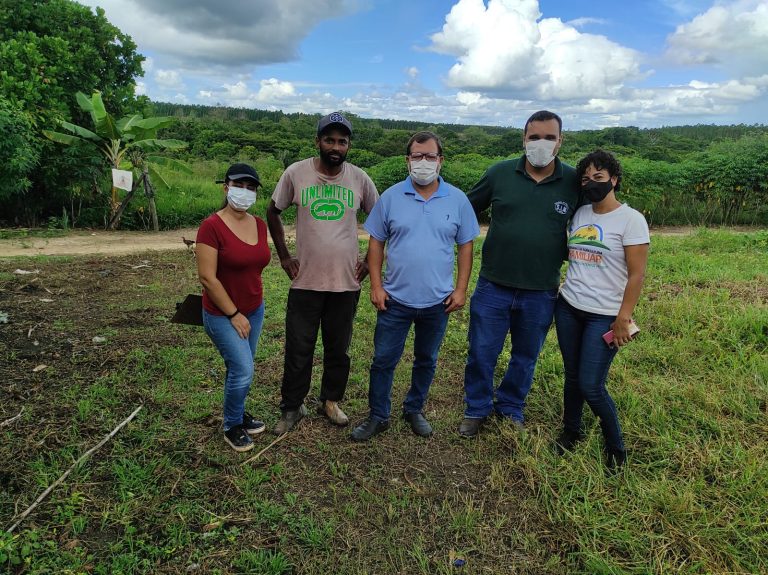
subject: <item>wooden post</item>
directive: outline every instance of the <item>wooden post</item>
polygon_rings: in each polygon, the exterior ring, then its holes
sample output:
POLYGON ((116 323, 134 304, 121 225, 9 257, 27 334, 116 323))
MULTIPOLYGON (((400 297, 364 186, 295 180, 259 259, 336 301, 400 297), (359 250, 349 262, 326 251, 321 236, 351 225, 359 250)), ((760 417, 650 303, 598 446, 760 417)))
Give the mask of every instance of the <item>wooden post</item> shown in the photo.
POLYGON ((149 203, 149 207, 153 225, 153 230, 158 233, 159 229, 159 225, 154 197, 154 188, 152 187, 147 167, 145 166, 142 176, 144 183, 144 191, 149 203))
POLYGON ((134 195, 136 190, 144 177, 143 173, 141 177, 137 183, 136 181, 112 216, 107 226, 108 231, 116 229, 123 212, 134 195))

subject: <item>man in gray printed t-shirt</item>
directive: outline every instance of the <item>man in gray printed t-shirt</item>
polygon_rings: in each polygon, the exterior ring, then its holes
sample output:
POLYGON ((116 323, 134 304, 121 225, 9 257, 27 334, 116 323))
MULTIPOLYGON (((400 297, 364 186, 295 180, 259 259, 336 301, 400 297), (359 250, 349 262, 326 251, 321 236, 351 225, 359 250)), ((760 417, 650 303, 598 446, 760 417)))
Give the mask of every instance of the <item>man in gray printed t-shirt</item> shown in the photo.
POLYGON ((379 198, 375 185, 363 170, 344 161, 351 145, 352 125, 341 113, 336 112, 319 119, 315 143, 320 155, 297 162, 288 167, 276 185, 267 213, 268 226, 283 269, 292 281, 286 311, 286 338, 280 409, 281 417, 274 430, 277 435, 290 431, 307 413, 304 401, 310 389, 313 359, 318 330, 321 330, 324 353, 318 412, 338 426, 348 425, 348 419, 337 403, 343 399, 351 366, 348 352, 361 283, 368 273, 367 262, 360 258, 357 230, 357 212, 361 209, 368 215, 379 198), (296 229, 296 256, 292 256, 287 248, 280 213, 293 204, 297 206, 296 229))

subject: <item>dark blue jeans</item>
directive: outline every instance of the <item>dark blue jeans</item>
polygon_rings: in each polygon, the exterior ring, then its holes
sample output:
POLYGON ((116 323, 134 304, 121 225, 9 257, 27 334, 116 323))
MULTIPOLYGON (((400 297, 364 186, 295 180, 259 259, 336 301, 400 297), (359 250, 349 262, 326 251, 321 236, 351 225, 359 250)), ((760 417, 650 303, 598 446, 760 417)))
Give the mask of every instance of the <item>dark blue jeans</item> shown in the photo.
POLYGON ((438 355, 445 333, 449 315, 445 311, 445 306, 441 303, 431 307, 419 309, 406 306, 391 299, 387 303, 387 310, 378 312, 374 338, 374 358, 370 369, 369 402, 371 416, 381 420, 389 419, 391 409, 391 393, 395 368, 400 360, 411 325, 414 324, 414 359, 411 378, 411 385, 403 404, 403 413, 417 413, 422 411, 435 373, 438 355))
POLYGON ((522 422, 525 400, 532 384, 536 362, 552 320, 558 290, 527 290, 503 287, 480 276, 470 302, 469 349, 464 381, 466 409, 465 418, 481 418, 490 415, 493 410, 502 415, 522 422), (494 394, 494 371, 509 332, 511 336, 511 355, 506 372, 494 394))
POLYGON ((556 328, 559 345, 563 359, 565 373, 563 426, 566 431, 575 434, 582 434, 582 414, 584 401, 588 404, 592 411, 599 419, 605 441, 606 448, 614 450, 625 450, 615 404, 606 387, 606 381, 610 366, 618 349, 607 346, 601 335, 608 331, 615 317, 587 312, 575 308, 561 297, 557 301, 555 313, 556 328))
POLYGON ((245 407, 245 401, 254 376, 254 357, 256 353, 259 336, 262 330, 264 315, 264 303, 245 317, 250 321, 251 328, 248 339, 241 338, 229 320, 225 316, 213 315, 203 309, 203 317, 204 329, 217 348, 225 362, 226 372, 224 391, 224 411, 223 427, 225 431, 234 426, 242 423, 245 407))

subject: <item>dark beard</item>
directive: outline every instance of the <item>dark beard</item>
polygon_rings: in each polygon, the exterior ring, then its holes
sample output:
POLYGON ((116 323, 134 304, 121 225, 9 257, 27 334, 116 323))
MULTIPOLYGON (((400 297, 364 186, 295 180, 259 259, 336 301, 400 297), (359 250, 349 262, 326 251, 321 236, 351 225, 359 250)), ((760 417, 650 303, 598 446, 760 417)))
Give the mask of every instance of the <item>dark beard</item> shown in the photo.
POLYGON ((332 158, 329 153, 320 150, 320 159, 323 164, 333 167, 337 167, 343 164, 346 159, 346 154, 339 154, 339 159, 332 158))

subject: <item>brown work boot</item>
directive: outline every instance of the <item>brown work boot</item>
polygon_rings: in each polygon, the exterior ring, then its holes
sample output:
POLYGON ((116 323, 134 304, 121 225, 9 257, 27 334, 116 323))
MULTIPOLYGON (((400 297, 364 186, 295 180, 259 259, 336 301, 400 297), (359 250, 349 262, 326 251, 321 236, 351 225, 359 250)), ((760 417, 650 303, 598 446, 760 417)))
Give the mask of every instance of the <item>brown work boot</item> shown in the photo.
POLYGON ((318 404, 317 411, 320 414, 325 416, 332 424, 342 427, 348 425, 349 420, 346 414, 342 411, 337 402, 326 400, 318 404))

